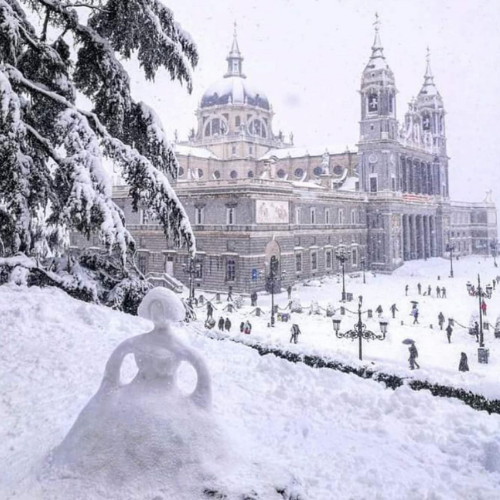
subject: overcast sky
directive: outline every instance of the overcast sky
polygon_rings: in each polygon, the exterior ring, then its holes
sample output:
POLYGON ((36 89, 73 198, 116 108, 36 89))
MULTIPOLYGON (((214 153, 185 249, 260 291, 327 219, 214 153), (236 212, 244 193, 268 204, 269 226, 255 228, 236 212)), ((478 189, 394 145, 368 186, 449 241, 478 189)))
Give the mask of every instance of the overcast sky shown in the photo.
POLYGON ((395 75, 398 90, 397 107, 398 119, 402 121, 409 99, 418 93, 423 82, 427 45, 431 51, 431 64, 437 86, 445 102, 452 200, 483 201, 486 189, 493 189, 495 201, 500 204, 500 13, 500 0, 163 0, 174 12, 176 18, 198 44, 200 62, 194 73, 194 89, 191 96, 162 72, 152 85, 134 79, 135 96, 155 106, 171 139, 174 128, 178 129, 180 139, 187 138, 188 129, 196 125, 194 112, 205 89, 226 72, 226 57, 232 41, 233 23, 237 21, 239 46, 244 57, 243 69, 249 80, 267 95, 275 112, 274 131, 294 132, 295 145, 306 146, 355 144, 359 138, 358 121, 360 116, 359 89, 361 74, 369 58, 373 40, 375 11, 379 14, 381 22, 380 32, 386 58, 395 75))

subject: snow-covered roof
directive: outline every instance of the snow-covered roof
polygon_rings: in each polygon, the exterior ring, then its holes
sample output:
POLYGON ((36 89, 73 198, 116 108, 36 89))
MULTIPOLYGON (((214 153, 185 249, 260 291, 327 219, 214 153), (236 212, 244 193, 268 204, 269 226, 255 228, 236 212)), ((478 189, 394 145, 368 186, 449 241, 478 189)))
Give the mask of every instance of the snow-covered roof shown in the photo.
POLYGON ((314 182, 308 181, 292 181, 292 185, 296 187, 307 188, 319 189, 323 190, 326 189, 322 186, 314 182))
POLYGON ((265 93, 260 89, 249 83, 247 79, 240 76, 230 76, 221 79, 209 86, 202 96, 200 108, 218 105, 233 104, 247 104, 259 107, 268 110, 270 107, 268 99, 265 93))
POLYGON ((210 158, 217 159, 219 158, 209 150, 204 148, 198 147, 188 146, 179 144, 175 144, 174 149, 175 153, 186 156, 192 156, 200 158, 206 158, 204 159, 210 158))
POLYGON ((359 178, 357 177, 347 177, 345 181, 339 189, 339 191, 356 191, 356 184, 359 180, 359 178))
POLYGON ((353 153, 357 153, 357 147, 354 145, 332 145, 328 146, 298 147, 289 148, 272 149, 259 158, 259 160, 265 160, 274 157, 278 159, 282 159, 290 157, 295 158, 306 156, 321 156, 326 152, 330 154, 341 154, 347 151, 353 153))

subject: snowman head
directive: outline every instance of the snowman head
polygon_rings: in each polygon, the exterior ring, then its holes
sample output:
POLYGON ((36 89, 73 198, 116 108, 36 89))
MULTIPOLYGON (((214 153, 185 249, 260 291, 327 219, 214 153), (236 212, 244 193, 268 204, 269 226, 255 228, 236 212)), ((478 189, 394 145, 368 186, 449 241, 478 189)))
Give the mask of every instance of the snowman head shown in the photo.
POLYGON ((181 321, 185 318, 185 307, 177 295, 173 291, 160 287, 152 289, 148 292, 142 301, 138 309, 138 315, 143 318, 153 321, 156 326, 163 326, 169 323, 173 323, 181 321))

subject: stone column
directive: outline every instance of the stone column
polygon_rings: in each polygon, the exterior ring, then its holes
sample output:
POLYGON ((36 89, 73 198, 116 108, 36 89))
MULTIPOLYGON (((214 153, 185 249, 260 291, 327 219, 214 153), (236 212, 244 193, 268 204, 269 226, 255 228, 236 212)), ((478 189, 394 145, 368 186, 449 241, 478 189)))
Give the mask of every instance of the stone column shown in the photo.
POLYGON ((430 248, 432 258, 437 256, 436 249, 435 218, 434 216, 430 216, 429 220, 430 236, 430 248))

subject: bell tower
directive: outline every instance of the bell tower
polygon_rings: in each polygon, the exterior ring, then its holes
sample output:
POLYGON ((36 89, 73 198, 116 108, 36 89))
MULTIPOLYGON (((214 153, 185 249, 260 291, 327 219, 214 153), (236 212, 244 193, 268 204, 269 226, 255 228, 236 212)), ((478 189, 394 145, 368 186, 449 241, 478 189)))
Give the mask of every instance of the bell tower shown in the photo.
POLYGON ((384 55, 379 33, 380 20, 376 14, 374 41, 372 47, 372 53, 368 63, 363 72, 360 91, 361 103, 360 142, 365 142, 385 140, 396 140, 398 131, 396 116, 396 90, 394 75, 387 62, 384 55))
POLYGON ((426 68, 423 85, 418 95, 416 102, 417 109, 421 119, 423 134, 431 134, 434 152, 439 156, 447 157, 446 145, 445 122, 445 113, 443 100, 435 85, 430 63, 430 51, 427 47, 426 68))
POLYGON ((363 72, 360 91, 361 103, 360 137, 358 145, 359 163, 360 190, 371 193, 375 193, 382 190, 387 191, 396 191, 399 187, 397 181, 397 163, 398 125, 396 117, 396 90, 394 75, 385 58, 379 32, 380 26, 378 15, 376 15, 375 25, 375 34, 370 58, 363 72))

